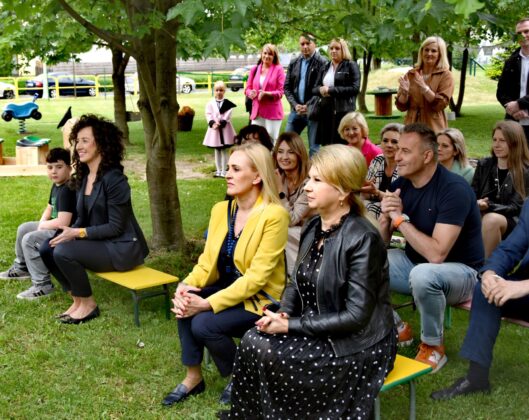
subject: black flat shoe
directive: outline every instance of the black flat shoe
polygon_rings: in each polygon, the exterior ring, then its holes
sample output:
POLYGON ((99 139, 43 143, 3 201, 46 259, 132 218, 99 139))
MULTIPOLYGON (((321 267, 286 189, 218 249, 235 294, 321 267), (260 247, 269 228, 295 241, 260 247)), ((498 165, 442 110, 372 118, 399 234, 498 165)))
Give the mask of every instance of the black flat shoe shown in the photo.
POLYGON ((223 391, 218 401, 222 404, 231 404, 231 400, 232 388, 233 384, 231 380, 229 382, 223 391))
POLYGON ((230 410, 220 410, 216 412, 216 417, 222 420, 225 420, 230 418, 230 410))
POLYGON ((176 403, 180 403, 186 399, 190 396, 201 394, 205 391, 205 383, 203 379, 201 382, 194 387, 189 392, 186 385, 180 384, 170 393, 166 396, 162 402, 162 405, 166 406, 170 406, 176 403))
POLYGON ((95 309, 86 316, 80 319, 71 317, 72 316, 66 315, 64 316, 59 319, 61 323, 68 324, 76 324, 85 323, 100 316, 100 311, 98 307, 96 305, 95 309))
POLYGON ((479 392, 486 393, 490 392, 490 383, 482 384, 474 384, 465 377, 457 379, 450 387, 436 391, 431 394, 431 398, 434 400, 448 400, 458 396, 466 395, 479 392))

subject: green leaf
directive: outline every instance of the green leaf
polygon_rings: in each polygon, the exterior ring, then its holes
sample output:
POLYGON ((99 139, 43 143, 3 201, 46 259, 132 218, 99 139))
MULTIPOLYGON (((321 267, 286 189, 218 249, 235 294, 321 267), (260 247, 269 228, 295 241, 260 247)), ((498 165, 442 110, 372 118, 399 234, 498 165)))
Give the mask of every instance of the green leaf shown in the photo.
POLYGON ((471 14, 479 10, 485 6, 480 0, 446 0, 447 2, 455 5, 455 13, 458 14, 463 15, 467 17, 471 14))
POLYGON ((183 20, 184 24, 187 26, 191 25, 194 22, 197 15, 204 15, 205 8, 201 0, 188 0, 178 4, 170 9, 169 10, 166 19, 171 20, 176 18, 180 16, 183 20))

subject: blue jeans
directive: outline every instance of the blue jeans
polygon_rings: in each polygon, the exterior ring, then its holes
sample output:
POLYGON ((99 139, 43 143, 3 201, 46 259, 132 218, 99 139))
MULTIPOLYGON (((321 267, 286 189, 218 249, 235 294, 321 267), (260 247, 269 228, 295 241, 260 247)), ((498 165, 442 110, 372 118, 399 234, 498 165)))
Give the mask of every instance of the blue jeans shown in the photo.
POLYGON ((466 359, 477 363, 485 367, 490 367, 492 362, 493 349, 501 324, 501 317, 504 316, 522 319, 529 322, 529 295, 519 299, 507 301, 502 307, 498 307, 493 304, 488 303, 481 290, 481 283, 478 282, 475 287, 472 303, 469 326, 460 352, 460 356, 466 359))
POLYGON ((477 280, 477 271, 464 264, 451 262, 439 264, 423 263, 416 265, 410 261, 403 250, 397 249, 390 249, 388 254, 391 290, 404 294, 411 294, 421 314, 421 341, 429 345, 435 346, 443 344, 443 325, 445 308, 447 304, 452 305, 469 299, 477 280))
POLYGON ((288 118, 286 127, 284 131, 293 131, 300 135, 306 126, 307 128, 307 134, 309 142, 309 155, 312 156, 319 150, 320 146, 319 144, 316 144, 316 134, 315 123, 308 119, 307 115, 301 115, 295 112, 296 111, 291 111, 288 118))

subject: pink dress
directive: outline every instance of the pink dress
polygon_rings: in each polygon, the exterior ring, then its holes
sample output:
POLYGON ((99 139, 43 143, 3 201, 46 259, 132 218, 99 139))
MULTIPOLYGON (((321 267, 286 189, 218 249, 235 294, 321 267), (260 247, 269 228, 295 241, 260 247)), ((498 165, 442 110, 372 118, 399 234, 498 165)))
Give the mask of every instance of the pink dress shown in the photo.
POLYGON ((226 99, 224 99, 220 108, 217 103, 216 99, 213 99, 207 103, 205 112, 209 127, 204 138, 203 145, 212 148, 224 148, 231 147, 234 143, 234 138, 236 134, 231 122, 232 109, 237 105, 226 99), (219 123, 220 127, 216 129, 211 128, 215 122, 219 123))

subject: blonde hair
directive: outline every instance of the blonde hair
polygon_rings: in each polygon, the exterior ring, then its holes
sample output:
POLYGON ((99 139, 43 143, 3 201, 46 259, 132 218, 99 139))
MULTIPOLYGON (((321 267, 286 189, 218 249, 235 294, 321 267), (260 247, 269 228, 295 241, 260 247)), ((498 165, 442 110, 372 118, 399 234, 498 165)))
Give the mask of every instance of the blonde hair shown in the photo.
POLYGON ((436 69, 441 70, 448 70, 450 66, 448 60, 447 53, 447 49, 445 41, 440 37, 432 36, 425 39, 421 45, 418 55, 418 60, 416 66, 418 68, 422 68, 423 63, 422 60, 422 54, 425 47, 430 44, 435 43, 438 45, 439 55, 438 61, 436 65, 436 69))
MULTIPOLYGON (((508 168, 512 178, 515 191, 523 198, 527 197, 526 190, 527 187, 524 180, 524 173, 529 167, 529 151, 523 128, 518 122, 507 120, 497 121, 493 129, 492 136, 499 129, 502 133, 504 138, 509 148, 509 153, 507 158, 508 168)), ((492 156, 496 159, 493 150, 491 149, 492 156)))
POLYGON ((275 178, 274 166, 271 154, 267 148, 260 144, 255 142, 249 142, 231 148, 231 153, 238 151, 246 154, 250 161, 252 168, 257 171, 261 179, 261 194, 264 204, 272 204, 270 203, 281 205, 279 194, 275 178))
POLYGON ((218 87, 218 86, 222 86, 226 92, 226 84, 221 80, 217 80, 214 84, 214 89, 218 87))
POLYGON ((448 128, 438 132, 436 136, 437 140, 442 134, 448 137, 457 153, 454 159, 458 161, 462 168, 469 166, 464 136, 462 132, 455 128, 448 128))
POLYGON ((336 144, 323 147, 312 157, 312 166, 323 180, 337 189, 343 194, 348 194, 347 200, 350 206, 352 211, 362 216, 366 216, 366 209, 363 203, 359 196, 360 189, 364 184, 367 173, 367 166, 365 158, 357 148, 336 144))
POLYGON ((352 56, 345 40, 341 38, 333 38, 329 43, 329 47, 332 42, 335 42, 340 44, 342 52, 342 56, 344 60, 352 60, 352 56))
POLYGON ((361 129, 361 134, 363 138, 367 138, 369 133, 369 129, 365 117, 359 112, 354 111, 348 113, 344 116, 342 118, 338 127, 338 131, 342 139, 344 139, 344 132, 346 127, 356 123, 361 129))
POLYGON ((285 132, 280 134, 276 141, 272 155, 274 164, 281 174, 285 173, 279 166, 277 160, 277 154, 281 143, 285 142, 296 155, 298 159, 297 175, 298 176, 296 188, 307 178, 310 167, 309 157, 305 146, 301 137, 296 132, 285 132))
POLYGON ((260 63, 262 59, 262 52, 263 52, 267 49, 271 50, 274 55, 273 62, 275 65, 279 64, 279 52, 277 46, 273 44, 269 43, 268 43, 264 45, 261 50, 261 56, 259 60, 260 63))

